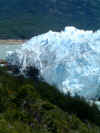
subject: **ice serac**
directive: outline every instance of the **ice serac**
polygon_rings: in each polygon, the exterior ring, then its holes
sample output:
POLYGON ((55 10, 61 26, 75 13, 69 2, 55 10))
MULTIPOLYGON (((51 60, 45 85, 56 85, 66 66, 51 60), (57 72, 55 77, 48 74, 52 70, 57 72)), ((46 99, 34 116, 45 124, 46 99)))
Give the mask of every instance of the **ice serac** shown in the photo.
POLYGON ((87 98, 95 98, 100 97, 100 32, 99 30, 95 32, 76 29, 75 27, 65 27, 65 30, 60 32, 56 32, 50 31, 47 33, 33 37, 33 38, 22 45, 21 49, 19 49, 13 52, 9 52, 6 58, 9 64, 18 66, 20 70, 20 72, 24 74, 24 70, 29 66, 33 66, 37 67, 40 71, 41 75, 44 79, 47 82, 52 85, 56 85, 62 92, 66 93, 69 91, 73 95, 78 94, 87 98))

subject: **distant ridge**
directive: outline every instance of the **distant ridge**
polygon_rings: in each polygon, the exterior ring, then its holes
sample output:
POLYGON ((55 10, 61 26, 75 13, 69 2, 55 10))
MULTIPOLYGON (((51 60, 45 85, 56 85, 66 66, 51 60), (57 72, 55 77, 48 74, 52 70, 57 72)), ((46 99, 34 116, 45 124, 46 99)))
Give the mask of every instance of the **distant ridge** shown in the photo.
POLYGON ((66 26, 74 26, 81 29, 92 30, 96 30, 100 28, 100 1, 98 0, 51 0, 31 0, 27 1, 23 0, 10 0, 8 3, 8 0, 0 0, 0 39, 7 39, 11 38, 18 39, 28 39, 35 35, 40 34, 46 32, 51 29, 51 30, 55 30, 57 31, 61 30, 66 26))

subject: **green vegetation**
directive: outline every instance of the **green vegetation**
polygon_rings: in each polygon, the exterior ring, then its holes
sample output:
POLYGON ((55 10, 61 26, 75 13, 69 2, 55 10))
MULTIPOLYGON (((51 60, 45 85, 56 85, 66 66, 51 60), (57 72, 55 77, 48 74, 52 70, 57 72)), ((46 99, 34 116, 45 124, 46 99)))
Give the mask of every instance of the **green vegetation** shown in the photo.
POLYGON ((10 0, 8 3, 8 0, 0 0, 0 39, 7 39, 11 38, 16 39, 28 39, 35 35, 43 33, 48 31, 49 30, 57 30, 55 31, 64 30, 62 29, 66 26, 74 26, 78 28, 89 30, 96 30, 100 28, 100 1, 98 0, 79 0, 72 1, 70 0, 32 0, 28 1, 22 0, 10 0))
POLYGON ((100 131, 99 124, 100 126, 100 112, 97 108, 96 105, 90 106, 84 99, 77 96, 73 98, 68 94, 66 97, 55 88, 41 81, 38 81, 37 78, 26 79, 22 76, 15 77, 11 74, 7 74, 7 68, 2 67, 4 68, 0 68, 0 133, 99 133, 100 131))

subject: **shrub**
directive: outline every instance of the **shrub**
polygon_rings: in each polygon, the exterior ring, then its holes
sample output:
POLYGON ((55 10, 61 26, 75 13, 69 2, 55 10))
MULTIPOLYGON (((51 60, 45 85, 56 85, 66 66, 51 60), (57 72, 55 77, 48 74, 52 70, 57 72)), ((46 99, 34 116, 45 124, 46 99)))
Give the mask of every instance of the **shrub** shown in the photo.
POLYGON ((28 66, 25 71, 26 76, 27 76, 35 80, 37 80, 39 76, 39 70, 32 66, 28 66))

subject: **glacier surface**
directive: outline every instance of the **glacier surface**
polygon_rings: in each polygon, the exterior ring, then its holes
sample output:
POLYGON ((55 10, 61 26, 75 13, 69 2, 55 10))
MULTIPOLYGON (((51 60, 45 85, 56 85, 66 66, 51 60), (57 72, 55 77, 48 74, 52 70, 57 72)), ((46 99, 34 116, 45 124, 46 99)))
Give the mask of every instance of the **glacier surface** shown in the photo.
POLYGON ((49 31, 49 32, 34 37, 22 45, 21 48, 16 50, 17 51, 12 51, 8 52, 6 59, 7 60, 9 64, 18 66, 20 70, 20 72, 24 74, 24 70, 29 66, 33 66, 37 67, 40 71, 41 76, 43 77, 45 81, 52 85, 56 85, 59 90, 65 93, 69 92, 73 95, 78 94, 85 97, 86 98, 91 99, 100 97, 100 32, 99 30, 95 32, 91 31, 88 31, 80 30, 74 27, 65 27, 64 31, 58 32, 49 31))

